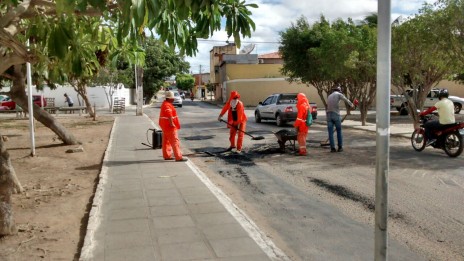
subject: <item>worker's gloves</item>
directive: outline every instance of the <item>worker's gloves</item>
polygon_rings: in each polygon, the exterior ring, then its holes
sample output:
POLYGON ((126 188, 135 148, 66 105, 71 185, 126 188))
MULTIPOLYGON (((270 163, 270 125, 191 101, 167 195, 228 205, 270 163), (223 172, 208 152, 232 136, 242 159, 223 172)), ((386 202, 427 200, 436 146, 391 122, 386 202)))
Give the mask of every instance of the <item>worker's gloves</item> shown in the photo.
POLYGON ((218 118, 219 123, 220 122, 222 117, 220 115, 218 118))

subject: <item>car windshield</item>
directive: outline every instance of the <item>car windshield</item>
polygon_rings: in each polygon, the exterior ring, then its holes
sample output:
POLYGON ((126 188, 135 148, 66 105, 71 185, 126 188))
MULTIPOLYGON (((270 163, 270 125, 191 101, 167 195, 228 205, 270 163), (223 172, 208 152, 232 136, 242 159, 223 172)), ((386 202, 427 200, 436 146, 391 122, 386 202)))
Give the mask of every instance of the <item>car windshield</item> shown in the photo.
POLYGON ((179 93, 178 92, 174 92, 174 96, 177 97, 179 96, 179 93))

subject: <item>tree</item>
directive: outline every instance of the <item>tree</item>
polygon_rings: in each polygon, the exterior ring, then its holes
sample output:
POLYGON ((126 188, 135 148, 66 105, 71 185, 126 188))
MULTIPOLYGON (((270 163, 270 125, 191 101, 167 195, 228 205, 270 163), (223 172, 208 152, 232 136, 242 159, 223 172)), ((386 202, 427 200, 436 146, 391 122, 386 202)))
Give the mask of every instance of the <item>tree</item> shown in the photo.
MULTIPOLYGON (((81 52, 76 50, 87 45, 78 45, 81 39, 97 36, 100 41, 85 42, 107 44, 107 35, 116 35, 116 43, 121 47, 127 35, 134 39, 140 36, 145 28, 152 30, 173 48, 177 46, 181 52, 190 55, 195 53, 197 46, 197 37, 206 37, 221 28, 221 18, 225 17, 227 35, 234 37, 236 44, 240 47, 240 37, 250 36, 255 27, 250 17, 251 13, 248 9, 258 7, 254 4, 247 4, 243 1, 233 0, 224 0, 209 4, 203 1, 197 0, 191 1, 189 5, 184 2, 160 2, 144 0, 134 1, 117 1, 109 2, 101 0, 90 1, 76 0, 39 1, 27 0, 20 2, 15 0, 0 2, 0 46, 2 61, 0 65, 0 75, 11 80, 15 77, 25 78, 23 70, 17 69, 13 75, 10 68, 15 65, 23 65, 27 62, 35 63, 46 60, 50 75, 57 79, 65 80, 69 76, 78 82, 77 89, 82 91, 81 87, 86 85, 88 81, 80 81, 81 77, 83 72, 90 76, 98 66, 89 55, 91 48, 83 48, 81 52), (60 62, 68 58, 71 62, 66 64, 70 65, 71 73, 63 69, 60 62), (26 39, 30 40, 32 44, 30 50, 25 46, 26 39), (106 26, 109 30, 99 30, 106 26)), ((28 109, 23 85, 13 85, 10 95, 21 107, 28 109)), ((74 144, 78 142, 63 127, 51 129, 67 144, 74 144)), ((54 125, 60 125, 47 113, 42 111, 34 114, 45 126, 50 127, 50 121, 54 125)), ((138 41, 131 41, 136 46, 138 41)))
POLYGON ((356 98, 359 102, 359 108, 361 116, 361 120, 363 127, 366 123, 368 110, 372 105, 376 98, 377 85, 376 82, 376 69, 377 31, 376 27, 371 24, 363 25, 354 27, 353 23, 349 24, 350 38, 347 46, 339 46, 347 51, 349 47, 353 47, 349 52, 348 58, 344 62, 345 68, 344 73, 346 78, 348 89, 352 98, 356 98))
POLYGON ((320 46, 322 41, 323 35, 327 33, 330 29, 330 23, 322 16, 319 21, 310 26, 306 19, 302 17, 297 20, 295 25, 292 23, 291 27, 280 33, 281 39, 281 44, 279 47, 279 51, 282 55, 284 62, 281 71, 284 75, 288 76, 288 81, 291 82, 295 81, 304 83, 308 85, 313 85, 316 89, 325 107, 327 107, 324 93, 328 93, 336 84, 333 80, 332 76, 325 71, 321 69, 320 65, 322 62, 309 51, 320 46))
POLYGON ((208 83, 205 84, 206 88, 210 93, 210 97, 212 101, 213 94, 212 93, 216 90, 216 86, 215 84, 210 82, 209 80, 208 83))
POLYGON ((335 85, 343 85, 348 98, 357 98, 360 102, 361 118, 364 125, 366 121, 368 108, 373 103, 376 92, 376 57, 375 53, 376 47, 376 28, 366 25, 356 26, 350 19, 346 22, 340 19, 331 24, 322 17, 319 21, 310 26, 303 17, 297 21, 297 25, 293 26, 281 35, 283 40, 280 49, 283 54, 284 62, 283 71, 292 80, 296 79, 314 86, 323 102, 327 108, 325 97, 335 85))
POLYGON ((194 87, 195 81, 194 77, 192 75, 188 74, 177 74, 175 80, 176 78, 176 86, 180 89, 186 91, 190 90, 194 87))
POLYGON ((134 73, 132 69, 133 68, 129 68, 129 63, 125 61, 121 58, 114 63, 108 63, 105 67, 101 69, 96 77, 92 79, 91 85, 96 86, 103 86, 105 89, 105 94, 106 94, 109 107, 109 111, 112 112, 114 99, 114 94, 117 88, 120 88, 134 85, 134 73))
MULTIPOLYGON (((189 55, 195 54, 197 47, 197 37, 206 37, 221 29, 222 17, 226 24, 225 28, 228 36, 233 36, 236 44, 240 47, 240 37, 249 37, 255 28, 254 22, 251 20, 249 8, 256 8, 257 4, 248 4, 244 1, 232 0, 222 0, 214 2, 200 0, 184 1, 159 1, 141 0, 135 1, 73 0, 40 1, 32 0, 8 0, 0 2, 0 56, 2 60, 0 64, 0 74, 2 80, 7 79, 13 82, 10 94, 15 103, 28 110, 25 88, 25 73, 24 66, 26 62, 38 65, 41 60, 43 68, 47 67, 50 73, 48 79, 60 79, 64 81, 75 75, 81 75, 84 71, 90 77, 100 65, 90 55, 92 48, 82 48, 82 52, 76 52, 77 43, 85 37, 96 36, 104 44, 108 42, 106 36, 115 35, 115 42, 120 49, 126 39, 132 39, 132 49, 136 49, 138 45, 136 39, 141 37, 146 28, 153 31, 172 48, 178 47, 182 53, 189 55), (71 62, 63 69, 63 62, 67 59, 71 62), (31 43, 30 47, 26 47, 26 39, 31 43), (109 30, 99 30, 106 26, 109 30)), ((45 111, 34 104, 34 117, 57 134, 67 144, 76 144, 77 140, 58 122, 45 111)), ((10 206, 9 197, 3 186, 12 187, 8 181, 12 170, 1 167, 0 172, 0 180, 2 188, 0 192, 0 220, 6 220, 11 214, 5 206, 10 206)), ((9 222, 6 228, 0 231, 0 235, 8 234, 13 231, 14 222, 9 222)), ((8 154, 2 149, 0 157, 8 159, 8 154)), ((136 62, 137 51, 131 54, 136 62)), ((80 86, 89 82, 82 81, 80 86)), ((113 55, 114 59, 119 53, 113 55)))
POLYGON ((148 38, 145 44, 146 60, 144 69, 143 88, 144 95, 148 101, 157 92, 162 88, 166 78, 173 75, 184 72, 188 72, 189 67, 189 63, 185 61, 183 57, 177 54, 170 48, 160 41, 152 38, 148 38))
POLYGON ((19 192, 23 191, 22 187, 17 179, 9 157, 9 153, 8 153, 4 144, 4 137, 0 134, 0 199, 0 235, 14 234, 16 230, 13 215, 11 201, 11 196, 14 191, 19 192))
POLYGON ((448 47, 454 57, 459 60, 461 64, 461 68, 464 67, 464 1, 462 0, 439 0, 436 4, 437 9, 436 12, 438 17, 440 29, 437 33, 441 33, 441 36, 445 38, 449 43, 448 47))
MULTIPOLYGON (((448 50, 449 46, 448 39, 442 37, 440 21, 441 21, 440 14, 431 5, 425 5, 415 17, 393 28, 392 33, 392 80, 394 85, 398 88, 400 93, 405 93, 406 90, 412 88, 414 95, 410 96, 406 95, 409 101, 405 104, 410 112, 416 112, 417 109, 422 110, 426 97, 430 91, 437 83, 446 78, 451 74, 456 71, 457 61, 448 50)), ((414 123, 419 121, 417 113, 409 113, 414 123)))
POLYGON ((452 58, 459 62, 457 71, 452 75, 451 80, 459 82, 462 84, 464 83, 464 73, 462 68, 464 68, 464 19, 463 15, 464 11, 464 1, 460 0, 438 0, 434 6, 435 7, 439 22, 437 24, 440 28, 438 32, 442 38, 446 39, 449 44, 448 49, 451 53, 452 58))

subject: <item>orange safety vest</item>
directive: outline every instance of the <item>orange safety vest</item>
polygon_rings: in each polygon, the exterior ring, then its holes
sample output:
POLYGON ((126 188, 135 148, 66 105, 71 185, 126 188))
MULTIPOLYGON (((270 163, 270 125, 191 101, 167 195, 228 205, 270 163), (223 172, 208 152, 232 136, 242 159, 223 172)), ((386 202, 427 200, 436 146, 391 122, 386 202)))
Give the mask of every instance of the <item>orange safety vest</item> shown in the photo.
POLYGON ((298 94, 297 113, 297 118, 293 126, 298 128, 300 132, 307 132, 309 128, 306 124, 307 114, 310 111, 311 107, 306 97, 303 95, 298 94))
POLYGON ((244 106, 242 102, 240 101, 239 100, 236 106, 237 116, 237 121, 234 121, 233 118, 232 113, 232 109, 230 105, 230 101, 233 99, 229 99, 229 100, 224 106, 220 114, 221 115, 225 114, 226 111, 228 111, 228 123, 232 125, 237 125, 243 123, 247 121, 247 117, 244 110, 244 106))
POLYGON ((166 130, 180 129, 180 123, 178 119, 176 110, 174 106, 170 102, 166 101, 164 101, 161 106, 160 110, 159 123, 161 129, 166 130), (169 119, 171 116, 173 119, 174 127, 171 126, 169 119))

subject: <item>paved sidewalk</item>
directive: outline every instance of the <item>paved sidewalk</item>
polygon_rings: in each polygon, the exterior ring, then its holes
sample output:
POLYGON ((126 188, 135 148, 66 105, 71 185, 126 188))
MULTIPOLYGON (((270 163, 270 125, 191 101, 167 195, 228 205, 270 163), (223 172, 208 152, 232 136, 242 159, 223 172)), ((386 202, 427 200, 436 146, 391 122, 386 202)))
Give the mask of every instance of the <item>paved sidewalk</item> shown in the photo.
MULTIPOLYGON (((411 124, 391 124, 390 127, 390 135, 393 136, 401 137, 410 138, 413 131, 413 127, 411 122, 411 124)), ((374 132, 376 132, 376 124, 370 123, 366 123, 366 125, 362 127, 362 123, 359 121, 350 120, 346 120, 342 123, 342 127, 346 127, 363 130, 374 132)))
POLYGON ((93 203, 84 244, 80 260, 135 260, 139 261, 151 260, 290 260, 261 233, 250 219, 243 213, 190 162, 163 161, 160 150, 153 150, 141 144, 146 141, 146 131, 154 125, 147 116, 126 115, 117 116, 112 132, 95 197, 93 203))
MULTIPOLYGON (((390 124, 390 136, 402 137, 406 138, 410 138, 413 131, 413 127, 412 123, 404 123, 400 124, 396 123, 394 124, 390 124)), ((342 123, 342 128, 350 128, 368 131, 372 132, 376 132, 376 124, 367 122, 363 127, 361 121, 355 120, 350 120, 348 116, 342 123)), ((323 112, 319 112, 318 119, 314 122, 317 124, 326 125, 326 120, 325 111, 321 111, 323 112)), ((346 114, 342 113, 342 117, 346 114)))

